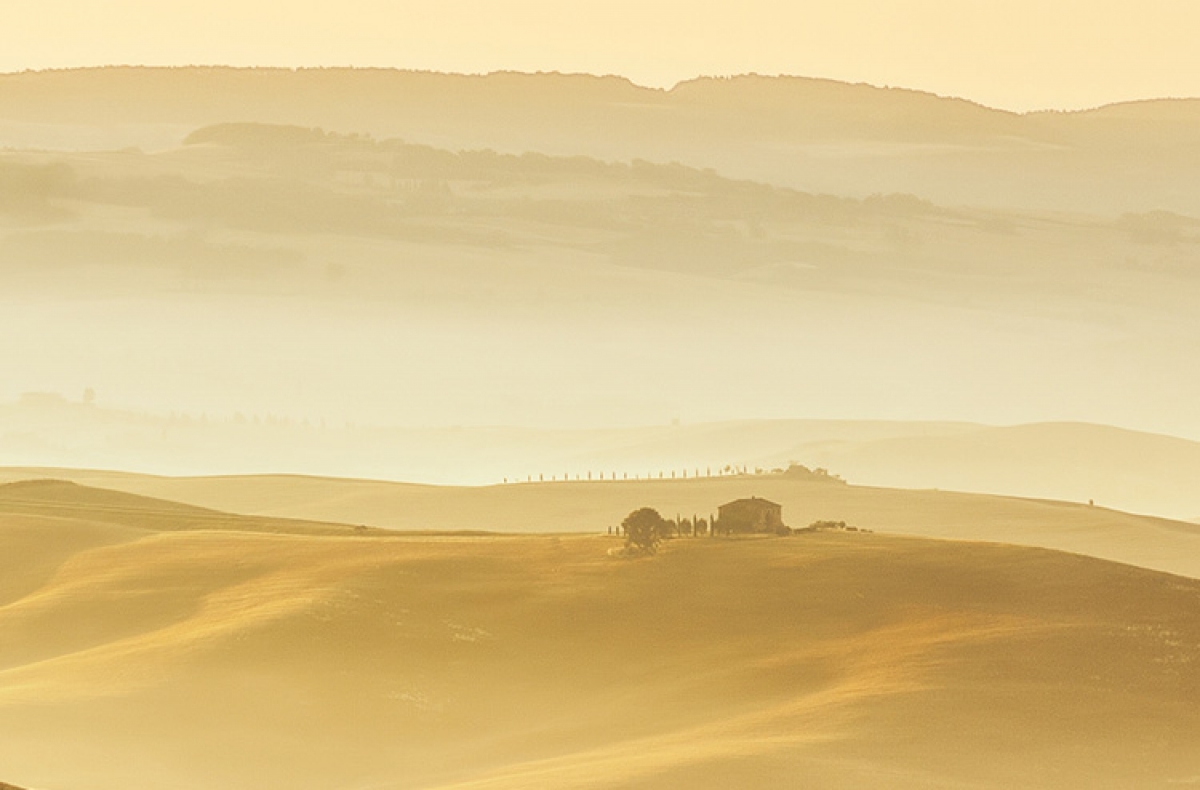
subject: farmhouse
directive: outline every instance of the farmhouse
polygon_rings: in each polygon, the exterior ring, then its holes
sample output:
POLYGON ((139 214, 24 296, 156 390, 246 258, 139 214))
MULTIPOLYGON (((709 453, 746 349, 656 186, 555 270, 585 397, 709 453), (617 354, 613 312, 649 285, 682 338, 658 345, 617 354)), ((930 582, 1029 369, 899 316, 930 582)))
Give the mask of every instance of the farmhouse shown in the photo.
POLYGON ((782 506, 757 497, 732 501, 718 508, 718 530, 727 533, 778 533, 788 530, 782 519, 782 506))

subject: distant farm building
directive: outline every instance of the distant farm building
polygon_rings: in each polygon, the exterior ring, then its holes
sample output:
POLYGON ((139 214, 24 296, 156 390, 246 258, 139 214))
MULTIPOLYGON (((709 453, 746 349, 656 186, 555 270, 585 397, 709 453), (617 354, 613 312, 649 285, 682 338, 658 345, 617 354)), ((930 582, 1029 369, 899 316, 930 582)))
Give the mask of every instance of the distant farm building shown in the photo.
POLYGON ((752 497, 734 501, 720 506, 718 510, 718 527, 721 532, 730 533, 778 533, 788 531, 782 519, 782 506, 764 499, 752 497))

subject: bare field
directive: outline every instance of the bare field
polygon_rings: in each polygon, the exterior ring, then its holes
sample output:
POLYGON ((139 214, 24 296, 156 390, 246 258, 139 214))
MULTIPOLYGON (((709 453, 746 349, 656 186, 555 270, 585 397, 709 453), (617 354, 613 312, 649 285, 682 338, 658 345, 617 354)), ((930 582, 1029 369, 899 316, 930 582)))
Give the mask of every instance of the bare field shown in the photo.
POLYGON ((609 557, 617 541, 603 536, 316 535, 228 515, 197 529, 163 524, 164 504, 127 498, 106 517, 62 510, 72 498, 93 505, 102 494, 62 485, 41 514, 25 499, 24 512, 0 514, 0 756, 8 779, 37 788, 247 788, 792 787, 1156 787, 1196 781, 1200 767, 1200 583, 1196 581, 1047 550, 863 534, 824 533, 775 539, 680 539, 649 560, 609 557))

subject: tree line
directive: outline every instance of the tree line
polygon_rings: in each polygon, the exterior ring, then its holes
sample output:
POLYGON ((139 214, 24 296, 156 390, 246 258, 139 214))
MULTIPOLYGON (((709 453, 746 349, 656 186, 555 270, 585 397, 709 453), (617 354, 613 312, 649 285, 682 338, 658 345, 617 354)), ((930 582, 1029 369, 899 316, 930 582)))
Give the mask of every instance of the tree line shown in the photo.
POLYGON ((694 516, 690 518, 677 516, 674 520, 665 518, 654 508, 644 507, 631 512, 622 522, 619 528, 619 533, 624 535, 627 548, 653 554, 661 541, 679 536, 694 537, 708 536, 723 534, 718 520, 694 516))
MULTIPOLYGON (((681 536, 693 537, 729 535, 734 531, 715 518, 705 519, 700 517, 667 519, 652 507, 642 507, 630 513, 622 522, 616 533, 625 537, 625 549, 653 555, 662 541, 681 536)), ((786 529, 778 534, 793 534, 803 532, 840 531, 869 533, 873 530, 848 525, 845 521, 819 520, 802 529, 786 529)), ((610 527, 609 534, 614 534, 614 530, 610 527)))

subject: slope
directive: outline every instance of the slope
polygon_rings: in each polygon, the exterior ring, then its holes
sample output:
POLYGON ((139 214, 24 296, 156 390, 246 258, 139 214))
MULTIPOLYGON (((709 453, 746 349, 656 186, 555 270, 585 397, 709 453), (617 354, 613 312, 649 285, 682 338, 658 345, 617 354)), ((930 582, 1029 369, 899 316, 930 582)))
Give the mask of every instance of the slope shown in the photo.
POLYGON ((293 519, 251 516, 238 516, 192 505, 120 491, 81 485, 71 481, 33 475, 17 481, 0 484, 0 515, 7 517, 23 517, 67 523, 84 523, 95 526, 102 525, 119 531, 154 532, 177 530, 239 530, 259 532, 285 532, 297 534, 347 534, 355 528, 339 524, 319 523, 293 519))
MULTIPOLYGON (((0 761, 15 781, 52 790, 123 790, 134 785, 190 788, 576 788, 863 787, 1151 787, 1192 781, 1200 772, 1200 582, 1034 549, 849 534, 821 534, 785 539, 675 541, 654 559, 629 561, 608 556, 616 542, 603 537, 345 538, 202 531, 154 533, 122 544, 80 549, 35 589, 0 608, 0 761)), ((0 574, 39 557, 36 545, 13 554, 7 519, 0 516, 0 574)))

